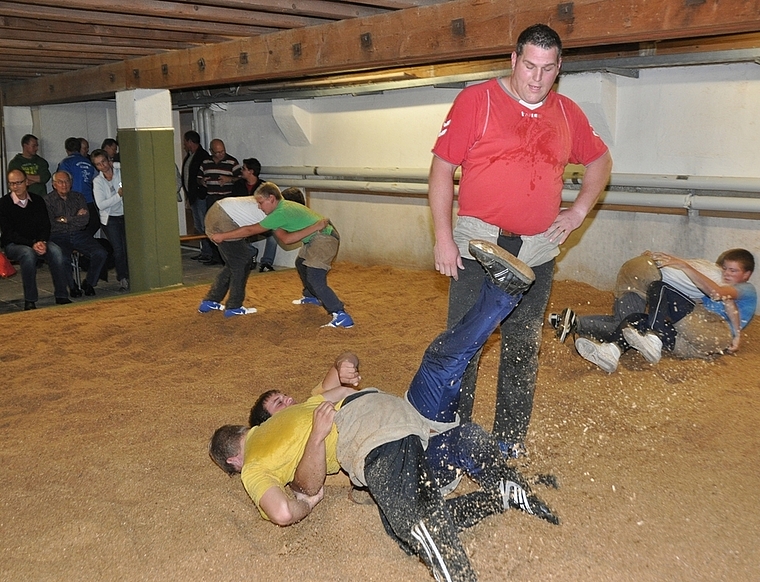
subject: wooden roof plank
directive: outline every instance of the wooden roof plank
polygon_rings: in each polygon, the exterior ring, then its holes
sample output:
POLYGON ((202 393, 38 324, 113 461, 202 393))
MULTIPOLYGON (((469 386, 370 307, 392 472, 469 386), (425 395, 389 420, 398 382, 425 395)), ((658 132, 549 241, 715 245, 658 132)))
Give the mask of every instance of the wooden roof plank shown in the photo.
POLYGON ((94 23, 81 23, 68 21, 50 20, 43 18, 21 18, 9 16, 0 17, 0 29, 5 33, 12 30, 28 36, 31 31, 42 35, 57 34, 69 37, 81 35, 103 37, 113 39, 119 39, 150 40, 181 44, 203 44, 223 42, 232 39, 227 35, 211 34, 187 30, 181 31, 175 31, 148 27, 144 26, 140 28, 116 25, 106 25, 94 23))
POLYGON ((115 19, 114 15, 93 10, 89 11, 32 4, 23 5, 16 2, 0 0, 0 16, 6 16, 48 19, 53 18, 67 22, 86 24, 97 24, 111 26, 118 24, 132 28, 152 28, 158 31, 165 30, 179 32, 191 30, 199 30, 217 35, 240 37, 246 37, 278 31, 273 28, 240 23, 235 24, 227 23, 206 23, 179 18, 161 17, 146 18, 141 16, 124 14, 115 19))
MULTIPOLYGON (((196 3, 175 2, 162 0, 130 0, 126 2, 104 2, 100 0, 66 0, 66 7, 70 9, 92 12, 96 11, 113 15, 113 19, 120 19, 126 15, 138 16, 142 18, 176 18, 192 21, 202 21, 216 23, 230 23, 235 24, 245 21, 260 26, 283 29, 324 24, 326 19, 287 14, 276 14, 256 10, 256 4, 249 2, 248 9, 234 9, 217 6, 206 6, 196 3)), ((15 4, 51 7, 58 7, 61 3, 56 0, 14 0, 15 4)))

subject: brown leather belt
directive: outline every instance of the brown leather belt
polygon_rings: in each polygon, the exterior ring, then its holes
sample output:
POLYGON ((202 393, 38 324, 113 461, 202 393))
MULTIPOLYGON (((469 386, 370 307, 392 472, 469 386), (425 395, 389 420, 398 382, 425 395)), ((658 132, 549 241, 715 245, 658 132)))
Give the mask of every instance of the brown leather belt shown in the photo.
POLYGON ((500 236, 509 237, 513 238, 520 237, 521 235, 502 229, 500 229, 500 236))

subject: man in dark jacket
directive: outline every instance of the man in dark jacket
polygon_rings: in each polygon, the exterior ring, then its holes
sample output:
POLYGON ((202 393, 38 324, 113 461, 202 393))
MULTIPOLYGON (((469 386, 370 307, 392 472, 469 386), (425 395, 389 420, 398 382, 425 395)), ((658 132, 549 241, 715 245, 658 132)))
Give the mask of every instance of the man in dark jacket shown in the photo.
POLYGON ((0 242, 9 260, 18 262, 21 272, 25 299, 24 310, 35 309, 38 298, 38 291, 36 282, 37 262, 42 259, 48 262, 53 280, 56 304, 67 304, 72 302, 68 297, 67 282, 67 270, 70 266, 66 261, 62 249, 49 240, 51 229, 46 205, 43 198, 28 191, 27 175, 21 170, 12 170, 6 175, 11 194, 0 198, 0 242))
MULTIPOLYGON (((202 162, 212 157, 200 144, 200 135, 195 131, 191 130, 184 133, 184 148, 186 152, 182 168, 182 184, 185 191, 188 205, 192 213, 195 232, 201 234, 205 232, 205 215, 207 210, 206 201, 207 192, 205 186, 200 184, 197 178, 202 162)), ((201 253, 190 258, 197 260, 210 260, 212 255, 210 243, 206 238, 201 243, 201 253)))

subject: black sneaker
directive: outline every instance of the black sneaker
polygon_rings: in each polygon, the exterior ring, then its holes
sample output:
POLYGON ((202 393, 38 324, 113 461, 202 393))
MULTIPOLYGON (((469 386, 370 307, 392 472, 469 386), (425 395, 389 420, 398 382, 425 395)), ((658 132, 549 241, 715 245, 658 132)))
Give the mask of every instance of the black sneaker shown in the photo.
POLYGON ((91 285, 86 281, 85 280, 82 284, 82 290, 85 296, 95 296, 96 294, 95 290, 92 285, 91 285))
POLYGON ((529 491, 527 484, 523 485, 515 481, 506 478, 501 480, 499 487, 505 510, 511 508, 515 508, 537 517, 555 525, 559 525, 559 519, 546 504, 529 491))
POLYGON ((560 342, 564 343, 565 339, 571 334, 575 333, 577 328, 577 317, 574 311, 569 308, 565 308, 560 314, 555 313, 549 314, 548 322, 555 330, 556 335, 560 342))
POLYGON ((531 268, 507 251, 492 243, 481 240, 472 240, 469 244, 469 251, 481 264, 488 274, 494 284, 510 295, 517 295, 525 293, 534 281, 535 276, 531 268))

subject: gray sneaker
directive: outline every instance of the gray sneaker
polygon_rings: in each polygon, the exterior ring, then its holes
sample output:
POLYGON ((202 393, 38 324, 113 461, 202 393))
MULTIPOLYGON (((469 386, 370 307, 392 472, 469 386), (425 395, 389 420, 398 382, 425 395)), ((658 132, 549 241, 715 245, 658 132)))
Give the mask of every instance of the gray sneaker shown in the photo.
POLYGON ((578 353, 585 359, 595 364, 608 373, 612 373, 616 371, 621 353, 620 347, 613 343, 609 343, 599 344, 585 338, 578 338, 575 342, 575 346, 578 353))
POLYGON ((469 253, 477 259, 486 271, 494 284, 510 295, 517 295, 525 293, 534 281, 535 276, 532 269, 513 255, 495 244, 482 240, 472 240, 469 244, 469 253))

